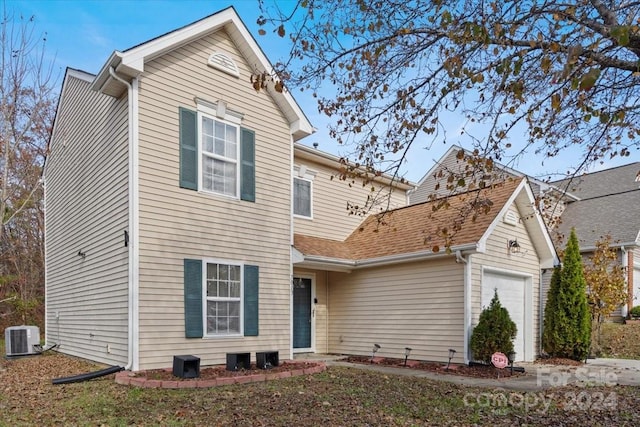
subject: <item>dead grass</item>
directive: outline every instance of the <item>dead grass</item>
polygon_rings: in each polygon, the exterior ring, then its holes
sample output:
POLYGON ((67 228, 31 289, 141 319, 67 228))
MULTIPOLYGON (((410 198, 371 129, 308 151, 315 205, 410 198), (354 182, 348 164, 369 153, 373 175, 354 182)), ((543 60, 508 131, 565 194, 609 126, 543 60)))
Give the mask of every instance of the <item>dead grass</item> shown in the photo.
POLYGON ((113 375, 81 383, 52 386, 51 379, 96 370, 102 366, 52 352, 40 356, 0 361, 0 426, 64 425, 209 426, 305 426, 310 425, 351 426, 512 425, 637 425, 640 421, 640 389, 630 387, 556 388, 544 393, 521 394, 495 390, 468 387, 420 378, 386 375, 354 368, 330 368, 324 373, 259 383, 187 390, 148 389, 116 385, 113 375))
POLYGON ((601 335, 602 342, 601 349, 602 353, 602 357, 632 359, 640 359, 640 324, 603 323, 601 335))

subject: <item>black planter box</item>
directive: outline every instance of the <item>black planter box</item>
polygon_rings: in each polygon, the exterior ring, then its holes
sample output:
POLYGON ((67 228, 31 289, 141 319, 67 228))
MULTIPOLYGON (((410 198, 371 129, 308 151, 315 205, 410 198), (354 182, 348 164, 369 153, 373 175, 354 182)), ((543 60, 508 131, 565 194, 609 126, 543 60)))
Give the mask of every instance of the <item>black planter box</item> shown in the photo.
POLYGON ((273 367, 277 367, 279 364, 279 355, 278 351, 266 351, 264 352, 256 352, 256 364, 257 368, 262 369, 268 369, 273 367))
POLYGON ((179 356, 173 356, 173 375, 177 377, 184 378, 198 378, 200 375, 200 358, 195 356, 189 355, 183 355, 179 356))
POLYGON ((250 353, 226 353, 226 370, 231 371, 236 371, 240 369, 247 369, 247 370, 251 368, 251 364, 250 353))

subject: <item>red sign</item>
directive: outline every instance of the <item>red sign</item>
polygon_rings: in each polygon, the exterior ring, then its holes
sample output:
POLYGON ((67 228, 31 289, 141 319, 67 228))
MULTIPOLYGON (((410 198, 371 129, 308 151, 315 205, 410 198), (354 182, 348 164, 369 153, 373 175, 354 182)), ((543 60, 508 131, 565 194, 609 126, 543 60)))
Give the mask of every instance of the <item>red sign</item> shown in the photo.
POLYGON ((505 368, 508 364, 508 359, 506 355, 504 353, 500 352, 495 352, 497 353, 492 354, 491 359, 492 364, 497 368, 501 369, 505 368))

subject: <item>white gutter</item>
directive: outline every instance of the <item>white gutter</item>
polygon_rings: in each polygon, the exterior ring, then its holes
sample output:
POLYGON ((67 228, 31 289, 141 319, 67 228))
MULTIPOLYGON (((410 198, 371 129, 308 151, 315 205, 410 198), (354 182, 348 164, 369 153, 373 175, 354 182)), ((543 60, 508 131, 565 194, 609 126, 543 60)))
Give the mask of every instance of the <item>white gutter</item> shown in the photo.
POLYGON ((355 269, 382 266, 400 263, 422 260, 427 258, 431 259, 449 256, 452 254, 451 252, 457 253, 463 251, 477 251, 476 243, 472 244, 452 247, 449 253, 445 251, 435 253, 430 250, 410 253, 405 253, 361 260, 356 260, 344 259, 310 255, 304 255, 304 263, 310 263, 321 264, 325 266, 332 265, 344 269, 355 269))
POLYGON ((128 274, 128 362, 124 369, 135 371, 139 369, 139 286, 139 205, 138 196, 139 190, 138 173, 139 163, 138 140, 138 79, 134 78, 130 83, 116 74, 114 68, 110 66, 109 74, 116 80, 124 84, 128 91, 128 121, 129 161, 128 167, 129 207, 129 243, 128 274))
POLYGON ((464 266, 464 318, 463 333, 464 339, 463 343, 464 363, 468 364, 470 360, 469 353, 469 344, 471 329, 471 268, 470 255, 466 259, 458 249, 455 253, 456 257, 456 262, 462 262, 464 266))
MULTIPOLYGON (((636 241, 631 241, 633 242, 625 242, 608 245, 612 248, 620 248, 621 250, 626 251, 626 247, 635 247, 640 246, 640 243, 636 241)), ((598 248, 595 246, 589 246, 587 247, 580 247, 580 252, 589 252, 594 251, 598 248)))

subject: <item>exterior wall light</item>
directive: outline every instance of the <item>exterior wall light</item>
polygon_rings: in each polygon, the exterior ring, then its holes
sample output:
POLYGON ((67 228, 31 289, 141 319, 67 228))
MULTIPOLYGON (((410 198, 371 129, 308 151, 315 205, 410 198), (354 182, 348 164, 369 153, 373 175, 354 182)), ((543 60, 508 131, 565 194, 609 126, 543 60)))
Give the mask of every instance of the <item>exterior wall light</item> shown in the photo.
POLYGON ((508 243, 508 251, 513 254, 520 253, 521 249, 521 247, 516 239, 512 240, 509 240, 508 243))

